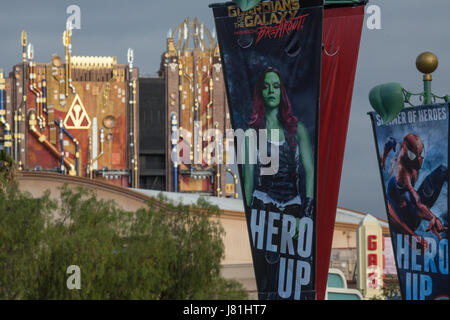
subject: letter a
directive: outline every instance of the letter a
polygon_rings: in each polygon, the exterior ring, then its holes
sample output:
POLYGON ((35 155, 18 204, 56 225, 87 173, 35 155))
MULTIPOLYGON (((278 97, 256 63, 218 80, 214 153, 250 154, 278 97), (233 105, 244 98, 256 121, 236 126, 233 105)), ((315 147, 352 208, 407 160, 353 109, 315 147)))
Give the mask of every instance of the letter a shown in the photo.
POLYGON ((72 265, 68 267, 66 272, 67 274, 71 274, 68 278, 66 282, 67 288, 70 290, 77 289, 77 290, 81 289, 81 274, 79 266, 73 265, 72 265))
POLYGON ((370 15, 367 20, 366 24, 368 29, 372 30, 377 29, 381 29, 381 10, 379 6, 377 5, 369 5, 367 9, 367 14, 369 14, 370 15))

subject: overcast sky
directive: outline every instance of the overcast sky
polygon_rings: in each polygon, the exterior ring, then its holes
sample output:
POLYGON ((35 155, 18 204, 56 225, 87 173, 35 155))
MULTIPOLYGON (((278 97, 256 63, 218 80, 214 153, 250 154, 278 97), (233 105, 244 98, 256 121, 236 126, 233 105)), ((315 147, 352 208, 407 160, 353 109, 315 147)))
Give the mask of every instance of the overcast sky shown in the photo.
MULTIPOLYGON (((422 51, 432 51, 439 57, 439 68, 433 75, 433 92, 439 95, 450 94, 450 21, 448 17, 450 0, 370 0, 369 4, 378 5, 381 9, 381 30, 370 30, 364 25, 355 83, 339 201, 339 206, 369 213, 382 218, 386 216, 371 126, 367 112, 371 110, 368 100, 368 94, 371 88, 381 83, 399 81, 407 90, 415 92, 422 91, 422 77, 415 67, 415 59, 422 51)), ((119 63, 126 63, 126 54, 129 47, 134 48, 135 62, 142 74, 154 76, 159 68, 160 58, 165 49, 167 30, 173 29, 187 17, 198 17, 211 31, 214 25, 211 9, 207 5, 216 0, 167 0, 163 1, 149 0, 89 0, 77 1, 47 0, 33 1, 16 0, 2 2, 0 10, 0 68, 10 71, 13 65, 21 61, 20 32, 25 29, 28 33, 28 38, 34 45, 36 62, 49 62, 54 52, 64 57, 64 48, 62 44, 62 35, 67 17, 66 8, 73 3, 81 8, 81 30, 73 30, 73 55, 117 56, 119 63)))

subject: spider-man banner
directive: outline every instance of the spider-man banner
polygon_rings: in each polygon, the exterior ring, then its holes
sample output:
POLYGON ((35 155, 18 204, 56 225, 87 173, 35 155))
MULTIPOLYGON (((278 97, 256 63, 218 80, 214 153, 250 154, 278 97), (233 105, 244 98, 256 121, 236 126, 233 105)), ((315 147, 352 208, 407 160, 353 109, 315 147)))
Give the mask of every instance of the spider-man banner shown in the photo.
POLYGON ((402 296, 407 300, 437 300, 449 298, 448 260, 448 205, 449 201, 448 180, 449 108, 448 104, 437 104, 406 108, 391 122, 384 124, 381 116, 374 112, 370 113, 373 126, 385 200, 393 247, 402 296))
POLYGON ((316 187, 319 94, 320 90, 323 7, 323 0, 273 0, 263 2, 251 10, 243 12, 233 3, 212 5, 214 14, 224 73, 231 119, 233 125, 240 177, 259 298, 267 300, 290 299, 299 300, 316 299, 316 187))

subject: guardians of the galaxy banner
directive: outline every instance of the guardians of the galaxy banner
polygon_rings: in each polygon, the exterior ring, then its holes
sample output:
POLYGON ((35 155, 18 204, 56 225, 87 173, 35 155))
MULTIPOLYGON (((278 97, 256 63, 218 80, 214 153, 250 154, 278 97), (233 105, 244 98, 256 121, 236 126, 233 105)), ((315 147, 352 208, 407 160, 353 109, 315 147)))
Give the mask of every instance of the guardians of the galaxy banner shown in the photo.
POLYGON ((214 14, 224 73, 231 119, 234 131, 235 147, 243 194, 259 298, 269 300, 285 299, 308 300, 316 298, 315 278, 316 274, 316 160, 317 149, 323 13, 323 0, 274 0, 263 2, 251 10, 243 12, 235 5, 231 3, 212 5, 214 14))
POLYGON ((372 120, 381 175, 393 247, 402 295, 405 300, 436 300, 449 298, 448 259, 448 205, 449 201, 448 184, 449 104, 435 104, 404 109, 393 121, 385 124, 380 115, 374 112, 370 113, 372 120))

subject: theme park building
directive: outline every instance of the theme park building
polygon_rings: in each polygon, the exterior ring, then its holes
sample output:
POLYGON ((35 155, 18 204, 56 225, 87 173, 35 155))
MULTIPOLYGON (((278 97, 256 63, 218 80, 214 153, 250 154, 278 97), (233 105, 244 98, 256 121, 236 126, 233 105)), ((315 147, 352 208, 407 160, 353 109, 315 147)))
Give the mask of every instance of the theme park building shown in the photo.
POLYGON ((0 114, 3 125, 0 129, 1 147, 9 153, 15 161, 19 171, 34 171, 53 172, 101 180, 123 187, 137 187, 139 182, 138 163, 139 146, 138 111, 139 104, 138 87, 138 69, 132 65, 133 55, 131 48, 128 54, 128 65, 118 65, 116 57, 72 56, 71 31, 69 27, 63 34, 63 44, 65 48, 65 60, 55 54, 47 64, 34 61, 34 46, 28 42, 26 31, 22 32, 22 62, 15 65, 8 76, 0 71, 0 114))

